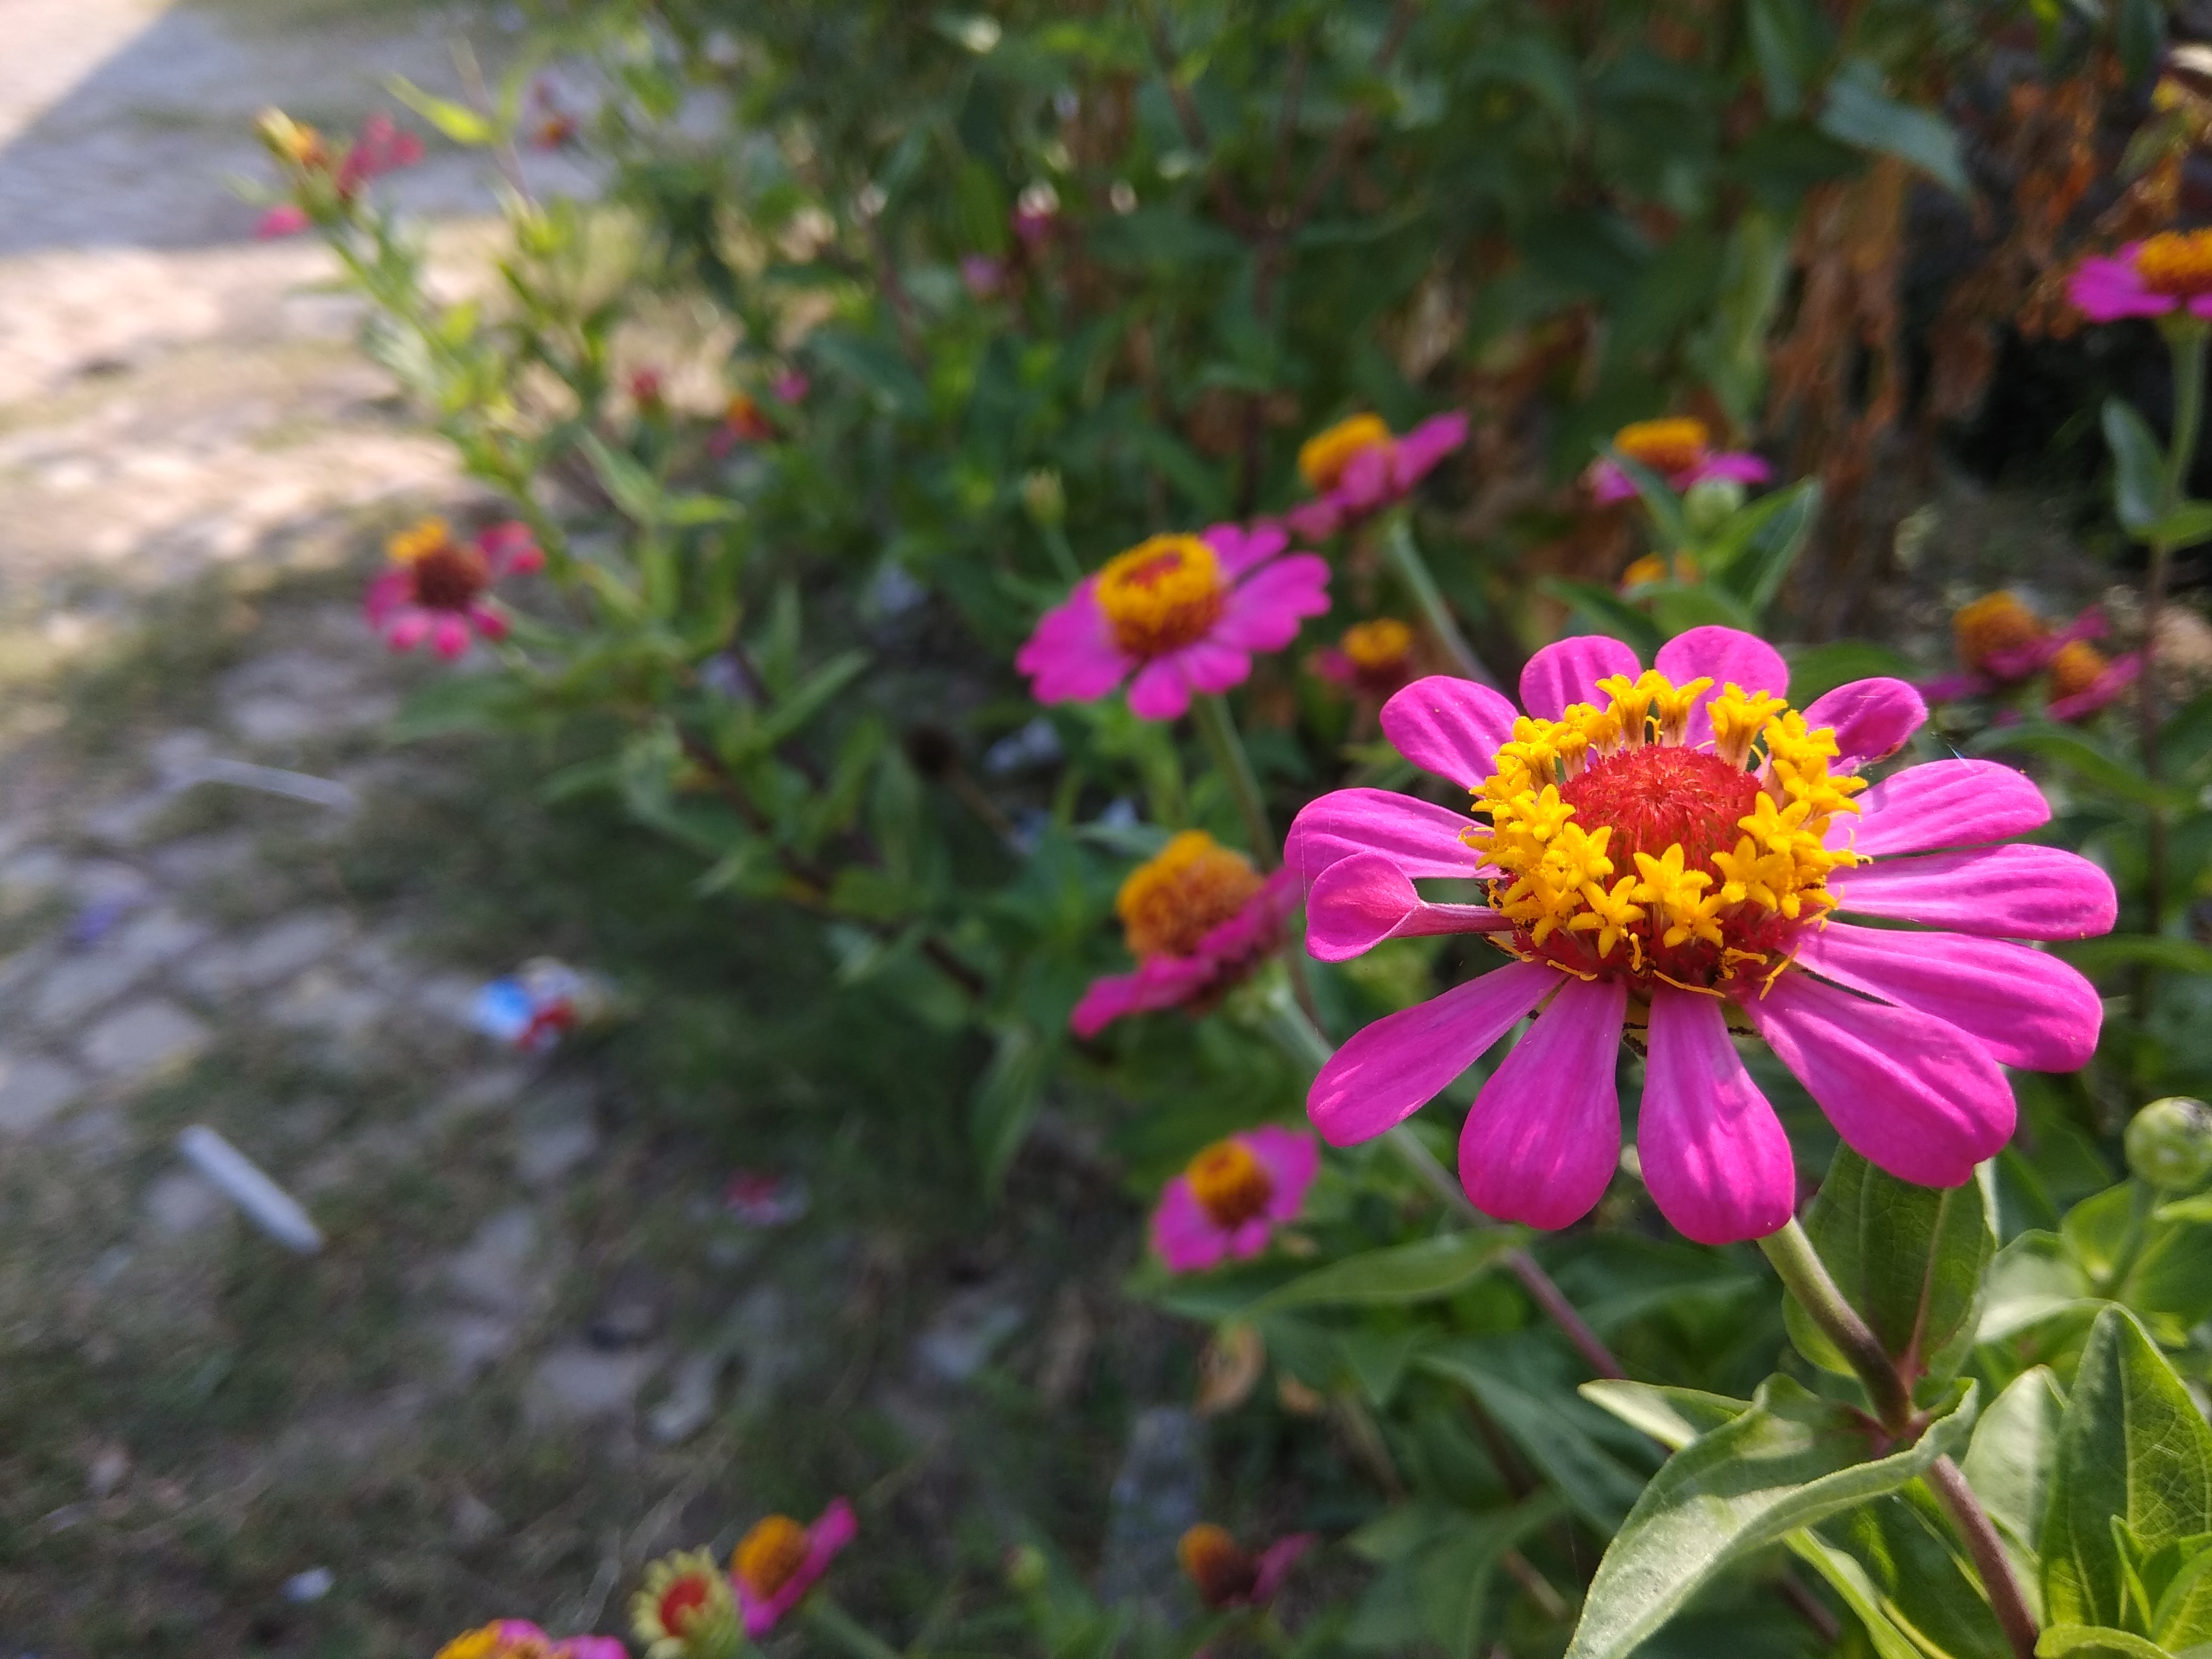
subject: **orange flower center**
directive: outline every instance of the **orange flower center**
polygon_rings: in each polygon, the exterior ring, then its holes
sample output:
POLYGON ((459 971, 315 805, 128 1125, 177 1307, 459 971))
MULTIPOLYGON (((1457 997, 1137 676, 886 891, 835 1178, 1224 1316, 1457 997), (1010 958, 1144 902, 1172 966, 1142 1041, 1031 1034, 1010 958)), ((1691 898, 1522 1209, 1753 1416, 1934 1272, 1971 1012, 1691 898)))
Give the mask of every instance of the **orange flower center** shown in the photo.
POLYGON ((1618 430, 1613 446, 1626 457, 1659 473, 1670 476, 1690 470, 1698 465, 1709 453, 1711 432, 1704 422, 1690 417, 1671 417, 1634 422, 1618 430))
POLYGON ((431 517, 391 538, 387 545, 391 559, 408 568, 412 580, 412 600, 426 608, 458 611, 466 611, 489 584, 489 569, 478 550, 455 543, 445 520, 431 517))
POLYGON ((753 1595, 763 1600, 773 1596, 788 1583, 805 1564, 811 1545, 805 1527, 789 1517, 776 1513, 762 1520, 741 1539, 732 1556, 732 1571, 753 1595))
POLYGON ((1121 649, 1143 659, 1162 655, 1195 642, 1215 623, 1225 607, 1229 589, 1212 546, 1189 534, 1156 536, 1109 561, 1099 573, 1094 595, 1121 649))
POLYGON ((672 1581, 663 1593, 657 1605, 657 1615, 662 1629, 671 1635, 682 1637, 711 1600, 711 1586, 697 1574, 688 1574, 672 1581))
POLYGON ((1334 488, 1350 463, 1359 454, 1376 448, 1387 448, 1395 441, 1388 424, 1372 413, 1360 413, 1337 422, 1304 441, 1297 456, 1297 468, 1309 486, 1316 492, 1334 488))
POLYGON ((2102 653, 2087 641, 2075 640, 2063 646, 2052 659, 2048 668, 2052 693, 2058 697, 2072 696, 2090 690, 2107 670, 2110 663, 2102 653))
POLYGON ((1962 665, 1978 672, 1986 668, 1992 656, 2033 643, 2048 633, 2045 623, 2010 592, 2000 590, 1961 607, 1953 617, 1955 653, 1962 665))
POLYGON ((458 1637, 441 1648, 435 1659, 551 1659, 554 1650, 550 1644, 537 1637, 510 1638, 502 1634, 501 1625, 490 1624, 458 1637))
POLYGON ((1117 894, 1115 907, 1130 953, 1140 958, 1189 956, 1207 933, 1237 914, 1260 890, 1263 880, 1245 856, 1218 845, 1204 831, 1190 830, 1176 835, 1161 853, 1130 873, 1117 894))
POLYGON ((1206 1148, 1194 1158, 1185 1171, 1194 1196, 1210 1218, 1219 1227, 1231 1230, 1261 1216, 1275 1193, 1272 1176, 1244 1143, 1229 1139, 1206 1148))
POLYGON ((1201 1523, 1189 1528, 1177 1543, 1178 1562, 1208 1607, 1218 1607, 1251 1595, 1258 1577, 1258 1559, 1238 1547, 1226 1529, 1211 1523, 1201 1523))
POLYGON ((2181 232, 2169 231, 2147 238, 2136 251, 2135 266, 2146 288, 2155 293, 2188 299, 2212 293, 2212 229, 2181 232))
POLYGON ((1414 642, 1412 630, 1403 623, 1394 618, 1382 618, 1354 624, 1341 636, 1340 647, 1346 657, 1359 670, 1371 674, 1402 666, 1414 642))

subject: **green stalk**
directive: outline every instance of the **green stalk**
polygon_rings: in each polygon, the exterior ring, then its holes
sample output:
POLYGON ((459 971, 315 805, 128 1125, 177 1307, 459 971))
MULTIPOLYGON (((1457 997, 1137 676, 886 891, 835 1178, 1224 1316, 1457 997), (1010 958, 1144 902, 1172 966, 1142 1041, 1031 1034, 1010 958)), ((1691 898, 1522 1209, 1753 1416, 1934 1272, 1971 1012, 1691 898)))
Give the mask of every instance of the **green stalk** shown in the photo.
POLYGON ((902 1659, 900 1652, 862 1626, 825 1593, 818 1591, 806 1600, 803 1608, 809 1624, 825 1638, 859 1659, 902 1659))
POLYGON ((1937 1461, 1924 1479, 1954 1522, 1990 1599, 1991 1609, 2017 1659, 2033 1659, 2038 1650, 2039 1630, 2008 1556, 1992 1523, 1956 1462, 1947 1455, 1937 1461))
POLYGON ((1391 513, 1382 531, 1385 551, 1400 576, 1410 590, 1428 625, 1451 659, 1459 675, 1493 688, 1498 684, 1468 642, 1413 538, 1407 512, 1401 510, 1391 513))
POLYGON ((1799 1222, 1793 1217, 1781 1230, 1757 1241, 1791 1296, 1840 1351, 1863 1383, 1883 1425, 1893 1434, 1904 1432, 1915 1413, 1910 1394, 1895 1366, 1873 1332, 1837 1285, 1799 1222))
POLYGON ((1216 695, 1201 695, 1194 699, 1193 708, 1200 733, 1215 763, 1229 785, 1244 825, 1254 858, 1262 870, 1272 870, 1280 862, 1279 851, 1272 830, 1262 790, 1225 699, 1216 695))
MULTIPOLYGON (((2203 320, 2189 317, 2166 329, 2174 383, 2172 431, 2161 492, 2161 519, 2171 516, 2185 498, 2190 467, 2196 453, 2203 422, 2208 330, 2203 320)), ((2160 777, 2159 712, 2155 685, 2158 629, 2169 583, 2172 548, 2170 538, 2160 535, 2151 538, 2136 696, 2144 775, 2154 781, 2160 777)), ((2146 932, 2154 936, 2163 932, 2168 883, 2168 823, 2165 807, 2154 804, 2149 808, 2148 867, 2145 892, 2146 932)), ((2136 986, 2138 1018, 2146 1012, 2152 977, 2146 968, 2136 986)))

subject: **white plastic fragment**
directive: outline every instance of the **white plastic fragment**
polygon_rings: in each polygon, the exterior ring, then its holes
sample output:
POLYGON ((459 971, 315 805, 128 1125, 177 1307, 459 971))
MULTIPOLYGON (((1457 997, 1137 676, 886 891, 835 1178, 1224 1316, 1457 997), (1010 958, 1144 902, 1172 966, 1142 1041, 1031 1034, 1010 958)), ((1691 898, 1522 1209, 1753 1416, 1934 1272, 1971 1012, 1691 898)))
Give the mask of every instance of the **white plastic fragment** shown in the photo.
POLYGON ((192 1125, 179 1134, 178 1152, 270 1237, 301 1255, 319 1251, 325 1238, 301 1206, 217 1132, 204 1125, 192 1125))
POLYGON ((350 811, 358 805, 358 797, 351 787, 333 781, 297 772, 233 759, 216 757, 201 762, 189 769, 185 782, 222 782, 317 805, 342 811, 350 811))

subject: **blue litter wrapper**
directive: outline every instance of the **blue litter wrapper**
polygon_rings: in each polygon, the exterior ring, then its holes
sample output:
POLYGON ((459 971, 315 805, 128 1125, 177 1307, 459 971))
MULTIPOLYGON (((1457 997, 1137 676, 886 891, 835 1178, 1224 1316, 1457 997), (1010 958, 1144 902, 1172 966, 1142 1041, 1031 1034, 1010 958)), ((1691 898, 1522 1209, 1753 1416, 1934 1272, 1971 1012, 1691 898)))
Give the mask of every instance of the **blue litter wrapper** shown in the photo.
POLYGON ((489 981, 479 988, 470 1006, 469 1023, 473 1028, 502 1043, 517 1043, 531 1030, 538 1012, 531 994, 520 982, 509 977, 489 981))

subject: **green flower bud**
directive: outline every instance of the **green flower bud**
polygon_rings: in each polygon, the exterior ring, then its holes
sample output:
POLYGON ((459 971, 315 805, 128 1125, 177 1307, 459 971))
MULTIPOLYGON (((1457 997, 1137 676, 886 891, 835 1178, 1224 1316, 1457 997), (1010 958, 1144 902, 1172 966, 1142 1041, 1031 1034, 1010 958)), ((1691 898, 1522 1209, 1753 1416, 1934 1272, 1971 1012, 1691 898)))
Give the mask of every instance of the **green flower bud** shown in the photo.
POLYGON ((2183 1192, 2196 1188, 2212 1176, 2212 1108, 2201 1100, 2185 1097, 2169 1097, 2148 1104, 2130 1121, 2124 1135, 2125 1154, 2132 1173, 2161 1192, 2183 1192))
POLYGON ((1004 1570, 1006 1581, 1011 1589, 1022 1593, 1033 1592, 1044 1587, 1048 1573, 1048 1564, 1042 1551, 1030 1545, 1019 1545, 1008 1549, 1005 1559, 1004 1570))
POLYGON ((1734 479, 1707 478, 1691 486, 1684 499, 1685 514, 1692 529, 1702 534, 1712 532, 1743 506, 1747 496, 1745 484, 1734 479))
POLYGON ((1058 526, 1064 520, 1066 511, 1064 488, 1057 473, 1048 469, 1038 469, 1027 474, 1023 480, 1021 490, 1024 505, 1031 520, 1042 529, 1058 526))

